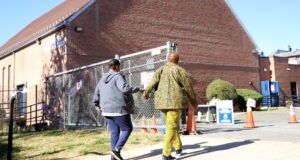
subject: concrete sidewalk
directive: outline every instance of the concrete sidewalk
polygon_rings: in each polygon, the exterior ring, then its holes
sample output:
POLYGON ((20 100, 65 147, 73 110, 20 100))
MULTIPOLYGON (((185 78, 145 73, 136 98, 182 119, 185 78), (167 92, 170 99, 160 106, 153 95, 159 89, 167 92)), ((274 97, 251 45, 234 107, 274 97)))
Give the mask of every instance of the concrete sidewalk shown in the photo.
MULTIPOLYGON (((255 124, 258 128, 248 129, 243 127, 245 123, 245 118, 244 114, 235 115, 236 123, 235 125, 225 126, 216 125, 215 123, 208 124, 198 123, 197 128, 203 133, 199 135, 189 135, 181 136, 184 147, 183 155, 178 160, 184 159, 189 160, 221 160, 219 159, 232 160, 300 160, 300 124, 288 124, 288 110, 283 108, 283 109, 267 112, 255 112, 254 115, 255 124)), ((156 145, 130 150, 126 150, 122 151, 123 158, 127 160, 160 160, 163 144, 161 143, 156 145)), ((76 159, 81 160, 93 159, 106 160, 110 160, 110 155, 99 156, 97 155, 88 155, 76 158, 76 159)), ((297 119, 300 115, 299 108, 296 111, 297 119)))
MULTIPOLYGON (((182 136, 182 140, 184 143, 184 153, 178 160, 182 159, 191 160, 218 160, 222 159, 227 160, 229 159, 234 160, 299 160, 300 158, 300 150, 299 152, 300 143, 286 142, 282 142, 264 141, 257 139, 227 139, 219 138, 221 139, 209 138, 201 138, 201 136, 182 136)), ((159 143, 159 145, 150 146, 132 150, 124 151, 122 153, 124 159, 129 160, 161 160, 161 149, 163 145, 159 143)), ((110 155, 102 156, 89 155, 82 158, 87 160, 89 159, 110 160, 110 155)))

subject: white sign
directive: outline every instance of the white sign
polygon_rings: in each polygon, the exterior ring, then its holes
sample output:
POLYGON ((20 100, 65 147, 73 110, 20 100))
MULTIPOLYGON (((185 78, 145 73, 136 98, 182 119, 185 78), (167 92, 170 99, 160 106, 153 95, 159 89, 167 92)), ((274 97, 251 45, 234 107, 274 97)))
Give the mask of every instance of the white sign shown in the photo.
POLYGON ((82 86, 82 80, 80 80, 80 81, 76 83, 76 89, 79 90, 82 86))
POLYGON ((250 107, 256 107, 256 101, 254 99, 248 98, 247 101, 247 105, 245 106, 250 107))
POLYGON ((162 52, 161 51, 160 49, 154 49, 156 50, 152 50, 151 55, 151 56, 158 55, 162 52))
POLYGON ((152 71, 150 72, 141 72, 141 83, 144 87, 142 88, 146 89, 152 79, 152 78, 154 74, 154 72, 152 71))
POLYGON ((65 42, 63 37, 59 34, 57 34, 54 40, 50 42, 48 41, 42 43, 45 43, 45 45, 43 49, 44 53, 48 53, 54 50, 59 49, 60 54, 61 53, 65 53, 64 52, 63 48, 65 47, 65 42))
POLYGON ((233 108, 233 104, 232 100, 220 100, 216 102, 216 108, 217 120, 217 124, 234 124, 233 108))
POLYGON ((276 91, 275 90, 275 88, 274 84, 270 84, 272 85, 270 87, 272 92, 276 91))

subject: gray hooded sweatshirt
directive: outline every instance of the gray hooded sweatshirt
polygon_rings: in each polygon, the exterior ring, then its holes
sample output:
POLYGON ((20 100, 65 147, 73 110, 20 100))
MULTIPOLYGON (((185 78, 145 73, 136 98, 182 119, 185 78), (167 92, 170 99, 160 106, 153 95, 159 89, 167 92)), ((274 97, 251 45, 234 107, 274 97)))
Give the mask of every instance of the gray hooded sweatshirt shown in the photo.
POLYGON ((138 87, 131 87, 126 81, 124 75, 123 75, 119 72, 115 72, 111 70, 110 69, 109 73, 104 74, 100 81, 98 83, 95 90, 94 97, 94 104, 102 109, 102 115, 119 116, 121 115, 132 114, 134 110, 134 103, 133 98, 131 94, 140 90, 140 88, 138 87))

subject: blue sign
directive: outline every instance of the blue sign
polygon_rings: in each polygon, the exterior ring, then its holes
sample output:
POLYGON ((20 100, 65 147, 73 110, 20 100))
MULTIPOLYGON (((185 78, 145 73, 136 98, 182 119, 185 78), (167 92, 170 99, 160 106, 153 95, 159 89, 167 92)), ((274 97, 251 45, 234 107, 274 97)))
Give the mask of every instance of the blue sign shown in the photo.
POLYGON ((266 81, 261 81, 261 92, 263 96, 270 96, 270 83, 267 79, 266 81))
POLYGON ((221 123, 233 123, 232 120, 232 109, 226 108, 221 108, 219 109, 218 110, 219 114, 218 121, 221 123))
POLYGON ((216 107, 217 115, 217 124, 234 124, 233 108, 233 104, 232 100, 220 100, 222 101, 217 101, 216 107))
POLYGON ((274 94, 279 94, 279 85, 278 81, 272 81, 271 84, 271 93, 274 94))
POLYGON ((267 106, 271 105, 270 98, 271 94, 270 96, 270 81, 266 80, 265 81, 261 81, 261 92, 263 97, 262 102, 263 106, 267 106))

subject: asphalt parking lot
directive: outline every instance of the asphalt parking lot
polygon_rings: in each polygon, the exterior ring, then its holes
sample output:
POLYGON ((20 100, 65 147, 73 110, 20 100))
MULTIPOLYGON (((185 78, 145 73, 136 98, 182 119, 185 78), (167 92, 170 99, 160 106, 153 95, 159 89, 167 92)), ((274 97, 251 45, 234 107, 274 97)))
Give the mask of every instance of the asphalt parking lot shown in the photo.
MULTIPOLYGON (((270 111, 257 112, 253 112, 254 120, 256 128, 244 128, 245 124, 246 118, 244 113, 237 113, 234 118, 235 118, 235 125, 231 126, 232 125, 221 126, 223 125, 217 125, 214 123, 206 124, 198 123, 197 127, 203 134, 200 136, 205 137, 216 138, 220 137, 224 138, 245 139, 247 138, 273 141, 296 142, 300 142, 300 127, 299 123, 295 124, 288 124, 289 118, 289 110, 285 108, 279 108, 277 109, 275 108, 270 111)), ((296 115, 299 121, 300 112, 300 108, 296 108, 296 115)))

